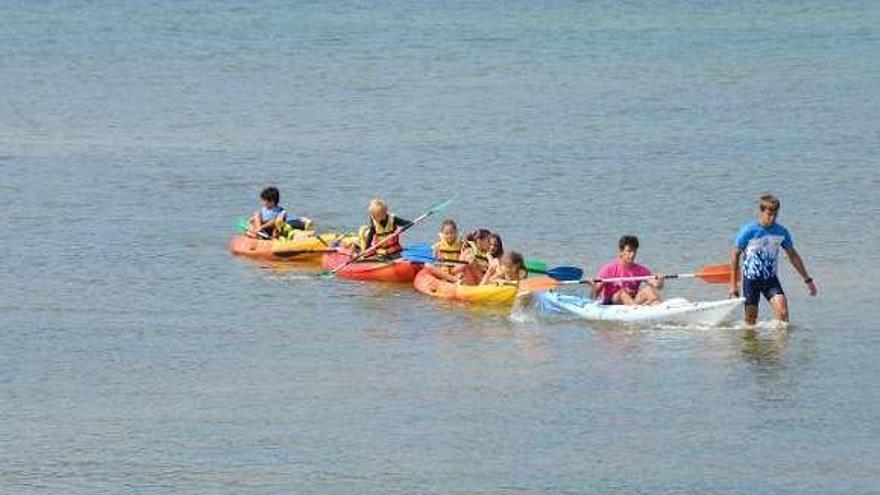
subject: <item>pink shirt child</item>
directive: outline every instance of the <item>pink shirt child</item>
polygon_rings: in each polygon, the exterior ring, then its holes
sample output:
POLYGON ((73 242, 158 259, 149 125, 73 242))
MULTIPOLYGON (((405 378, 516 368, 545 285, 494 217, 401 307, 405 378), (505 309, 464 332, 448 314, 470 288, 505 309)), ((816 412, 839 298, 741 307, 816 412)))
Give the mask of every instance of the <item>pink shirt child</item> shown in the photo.
MULTIPOLYGON (((610 278, 647 276, 653 275, 647 267, 634 263, 628 266, 624 266, 619 260, 615 260, 608 263, 601 268, 597 274, 596 278, 603 279, 610 278)), ((602 292, 603 303, 610 303, 614 294, 620 290, 623 289, 632 296, 636 297, 641 281, 629 281, 625 282, 603 283, 602 292)))

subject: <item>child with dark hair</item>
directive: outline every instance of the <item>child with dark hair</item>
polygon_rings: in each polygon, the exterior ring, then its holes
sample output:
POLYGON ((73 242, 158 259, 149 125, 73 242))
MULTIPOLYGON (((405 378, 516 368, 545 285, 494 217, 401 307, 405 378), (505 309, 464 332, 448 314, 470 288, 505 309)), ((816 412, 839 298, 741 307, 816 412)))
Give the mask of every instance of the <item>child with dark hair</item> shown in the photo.
MULTIPOLYGON (((626 305, 641 304, 656 304, 660 302, 659 291, 663 285, 662 277, 658 275, 655 279, 646 283, 644 287, 640 287, 641 281, 601 282, 590 283, 593 299, 600 297, 603 304, 622 304, 626 305)), ((597 274, 596 279, 651 276, 651 270, 635 262, 639 244, 638 237, 631 235, 625 235, 620 238, 618 245, 619 249, 618 258, 602 267, 597 274)))
POLYGON ((481 281, 480 285, 495 284, 507 284, 514 283, 526 278, 527 274, 524 264, 524 258, 519 252, 513 251, 503 253, 498 264, 494 265, 487 270, 481 281))
POLYGON ((462 260, 469 262, 463 274, 463 282, 467 285, 478 285, 484 275, 490 266, 490 255, 492 232, 486 229, 478 229, 471 232, 466 238, 466 245, 463 251, 462 260))
POLYGON ((263 206, 253 214, 249 222, 248 236, 264 238, 295 237, 295 230, 306 230, 311 228, 313 223, 310 219, 302 217, 296 217, 279 205, 280 201, 280 193, 277 187, 269 186, 261 190, 260 197, 263 206))
POLYGON ((462 251, 466 244, 459 237, 457 224, 451 219, 445 219, 441 224, 438 235, 439 239, 432 247, 434 253, 434 257, 442 261, 456 261, 460 260, 462 251))
POLYGON ((438 260, 438 264, 428 264, 424 266, 423 270, 428 270, 437 277, 449 282, 455 283, 460 281, 466 268, 465 264, 456 264, 461 261, 463 248, 464 250, 466 245, 464 240, 460 238, 457 225, 455 221, 451 219, 445 219, 441 224, 438 235, 439 241, 432 245, 433 256, 438 260))
POLYGON ((504 253, 504 249, 502 239, 500 235, 496 233, 491 233, 489 241, 489 249, 488 254, 493 258, 500 258, 504 253))

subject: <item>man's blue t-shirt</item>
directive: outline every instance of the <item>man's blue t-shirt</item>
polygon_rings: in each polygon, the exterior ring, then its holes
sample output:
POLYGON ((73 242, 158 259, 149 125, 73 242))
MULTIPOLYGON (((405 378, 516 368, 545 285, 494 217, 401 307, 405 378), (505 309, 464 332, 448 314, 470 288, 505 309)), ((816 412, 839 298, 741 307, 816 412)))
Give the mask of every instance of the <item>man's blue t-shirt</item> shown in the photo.
POLYGON ((780 247, 787 250, 793 247, 792 237, 787 229, 776 222, 768 227, 762 227, 757 221, 752 221, 741 228, 735 239, 735 245, 743 251, 743 277, 752 280, 767 280, 777 275, 777 263, 780 252, 780 247))

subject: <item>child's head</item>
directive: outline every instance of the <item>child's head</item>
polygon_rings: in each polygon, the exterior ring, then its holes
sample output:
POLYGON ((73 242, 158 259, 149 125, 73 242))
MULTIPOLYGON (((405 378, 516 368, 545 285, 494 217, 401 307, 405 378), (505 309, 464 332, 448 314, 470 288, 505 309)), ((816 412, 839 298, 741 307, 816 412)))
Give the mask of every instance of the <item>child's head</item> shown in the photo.
POLYGON ((620 238, 618 245, 619 249, 619 258, 626 264, 634 263, 639 245, 639 241, 637 237, 633 235, 625 235, 620 238))
POLYGON ((492 256, 497 258, 504 254, 504 250, 502 240, 500 235, 496 233, 492 233, 489 238, 489 246, 488 253, 492 256))
POLYGON ((387 203, 381 199, 378 198, 371 200, 368 207, 368 211, 371 218, 378 221, 384 220, 387 216, 387 209, 388 211, 387 203))
POLYGON ((759 224, 760 224, 766 227, 772 225, 777 217, 780 206, 780 201, 774 195, 766 194, 760 197, 758 202, 759 208, 759 224))
POLYGON ((492 235, 491 231, 484 229, 477 229, 472 232, 467 236, 467 240, 475 243, 481 251, 488 252, 490 247, 489 242, 492 235))
POLYGON ((273 186, 270 186, 263 189, 260 194, 260 197, 265 207, 270 208, 277 206, 280 200, 280 194, 279 189, 273 186))
POLYGON ((521 272, 525 270, 523 256, 518 252, 514 251, 510 251, 503 254, 500 259, 500 265, 502 272, 506 277, 518 279, 521 272))
POLYGON ((448 244, 453 244, 457 240, 458 234, 458 230, 457 225, 454 220, 450 219, 446 219, 441 223, 440 232, 440 237, 448 244))

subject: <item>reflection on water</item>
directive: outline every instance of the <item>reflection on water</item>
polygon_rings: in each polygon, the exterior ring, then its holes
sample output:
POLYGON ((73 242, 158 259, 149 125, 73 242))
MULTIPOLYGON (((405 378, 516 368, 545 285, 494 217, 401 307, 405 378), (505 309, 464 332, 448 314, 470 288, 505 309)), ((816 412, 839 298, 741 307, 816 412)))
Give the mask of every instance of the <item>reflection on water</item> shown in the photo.
POLYGON ((785 351, 789 343, 792 332, 792 326, 773 322, 755 327, 748 327, 742 330, 742 343, 741 354, 746 362, 753 364, 761 371, 770 371, 783 367, 785 351))
POLYGON ((518 348, 523 359, 532 362, 537 363, 549 361, 553 356, 547 343, 543 330, 539 328, 523 328, 516 330, 514 340, 518 348))
POLYGON ((800 377, 791 364, 790 347, 792 331, 791 326, 777 322, 761 322, 758 326, 745 328, 742 332, 740 355, 743 361, 748 364, 752 371, 751 375, 755 385, 754 398, 759 400, 754 404, 756 418, 760 418, 754 426, 759 429, 767 427, 768 422, 772 425, 774 416, 767 409, 774 410, 782 406, 786 409, 797 406, 797 385, 800 377))

